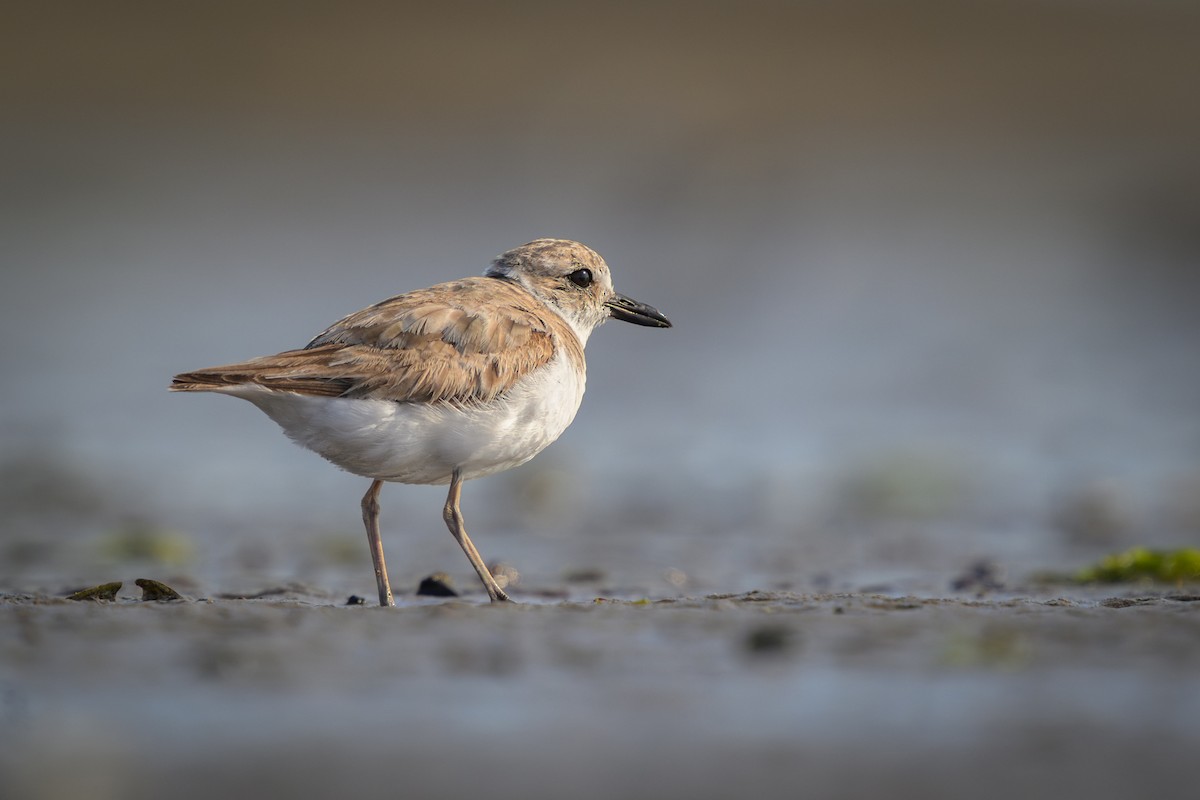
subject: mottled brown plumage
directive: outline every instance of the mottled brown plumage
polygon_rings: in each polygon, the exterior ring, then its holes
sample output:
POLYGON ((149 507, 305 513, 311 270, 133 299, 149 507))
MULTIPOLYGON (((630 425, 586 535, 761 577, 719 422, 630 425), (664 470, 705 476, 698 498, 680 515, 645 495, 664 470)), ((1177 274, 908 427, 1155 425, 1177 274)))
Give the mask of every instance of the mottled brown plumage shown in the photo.
POLYGON ((556 339, 578 365, 583 363, 583 352, 576 336, 557 314, 548 313, 522 286, 500 278, 480 277, 454 281, 391 298, 347 316, 313 339, 306 348, 177 375, 171 388, 178 391, 209 391, 222 386, 257 384, 271 389, 321 396, 379 399, 407 402, 467 404, 494 400, 525 374, 550 362, 556 339))

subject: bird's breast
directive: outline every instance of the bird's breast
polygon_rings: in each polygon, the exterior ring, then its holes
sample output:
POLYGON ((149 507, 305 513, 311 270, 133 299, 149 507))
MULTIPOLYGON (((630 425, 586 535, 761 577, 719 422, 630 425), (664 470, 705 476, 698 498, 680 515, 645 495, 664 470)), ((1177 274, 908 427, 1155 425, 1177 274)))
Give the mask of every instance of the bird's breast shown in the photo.
POLYGON ((337 397, 317 397, 265 390, 243 394, 274 419, 293 440, 353 474, 403 483, 444 485, 458 468, 466 479, 492 474, 525 463, 558 438, 574 419, 585 389, 585 373, 580 363, 560 352, 549 362, 519 379, 509 390, 492 401, 461 406, 447 403, 420 403, 337 397))

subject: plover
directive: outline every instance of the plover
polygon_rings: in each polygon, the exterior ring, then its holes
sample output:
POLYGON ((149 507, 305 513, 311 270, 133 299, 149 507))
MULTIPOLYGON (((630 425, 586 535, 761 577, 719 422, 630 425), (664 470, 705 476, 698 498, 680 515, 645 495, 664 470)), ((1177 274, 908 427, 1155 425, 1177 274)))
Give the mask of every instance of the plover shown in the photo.
POLYGON ((509 601, 467 535, 459 505, 463 481, 496 473, 527 462, 560 436, 576 415, 585 389, 584 347, 593 329, 611 317, 643 326, 670 328, 672 323, 655 308, 615 293, 606 261, 592 249, 568 239, 538 239, 501 254, 481 275, 394 296, 339 320, 302 348, 235 364, 182 373, 174 377, 170 390, 215 392, 249 400, 275 421, 291 439, 351 473, 373 480, 361 503, 381 605, 394 605, 380 537, 379 496, 383 482, 450 485, 442 516, 494 601, 509 601))

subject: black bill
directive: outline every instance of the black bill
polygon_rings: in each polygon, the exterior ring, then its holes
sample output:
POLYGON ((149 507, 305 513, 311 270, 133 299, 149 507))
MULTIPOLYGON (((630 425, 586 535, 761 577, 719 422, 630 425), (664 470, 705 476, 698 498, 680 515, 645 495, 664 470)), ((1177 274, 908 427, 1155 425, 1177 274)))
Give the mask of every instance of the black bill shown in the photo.
POLYGON ((644 326, 666 328, 672 327, 671 322, 656 309, 651 306, 638 302, 620 294, 616 294, 604 304, 609 308, 611 317, 620 320, 644 326))

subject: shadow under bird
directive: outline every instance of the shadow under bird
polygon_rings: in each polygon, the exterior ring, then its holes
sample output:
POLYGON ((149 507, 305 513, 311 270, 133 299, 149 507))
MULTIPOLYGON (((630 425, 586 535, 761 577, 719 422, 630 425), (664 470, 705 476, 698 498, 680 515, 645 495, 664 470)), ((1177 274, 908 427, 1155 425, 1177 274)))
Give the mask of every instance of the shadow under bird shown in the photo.
POLYGON ((669 320, 654 308, 614 292, 608 265, 596 252, 576 241, 541 238, 501 254, 481 275, 395 296, 345 317, 314 338, 306 347, 239 363, 175 375, 170 390, 221 393, 249 400, 274 420, 292 440, 350 472, 373 480, 361 503, 381 604, 394 605, 379 530, 379 495, 383 482, 450 485, 442 517, 466 554, 493 602, 510 599, 494 579, 466 532, 459 505, 463 481, 496 473, 527 462, 560 436, 572 421, 583 398, 586 374, 584 348, 592 330, 610 318, 650 327, 671 328, 669 320))

